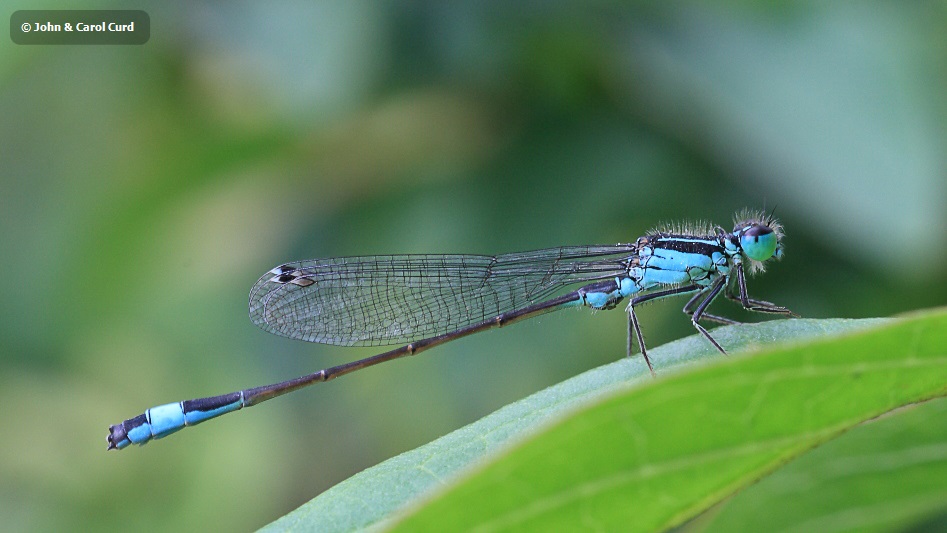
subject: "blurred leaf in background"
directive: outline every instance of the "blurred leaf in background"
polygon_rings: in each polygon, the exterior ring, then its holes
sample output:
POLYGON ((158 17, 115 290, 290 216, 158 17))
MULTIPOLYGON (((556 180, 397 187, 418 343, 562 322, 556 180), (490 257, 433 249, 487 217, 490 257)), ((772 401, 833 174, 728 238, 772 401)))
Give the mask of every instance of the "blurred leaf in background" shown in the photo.
MULTIPOLYGON (((379 3, 345 2, 109 4, 149 11, 152 37, 144 46, 0 46, 0 250, 0 407, 0 514, 11 529, 246 529, 266 524, 355 472, 441 435, 531 392, 624 355, 623 313, 560 313, 448 345, 425 356, 346 378, 142 449, 105 454, 106 427, 152 405, 272 382, 371 354, 279 339, 254 328, 247 318, 247 290, 267 269, 287 260, 355 254, 440 252, 497 253, 568 244, 628 242, 663 220, 706 219, 723 225, 741 207, 774 207, 788 229, 787 258, 751 283, 753 293, 810 317, 870 317, 941 304, 947 301, 946 152, 947 10, 941 3, 656 3, 379 3)), ((648 340, 656 345, 691 332, 678 303, 651 305, 640 313, 648 340)), ((722 302, 719 311, 737 319, 755 319, 722 302)))

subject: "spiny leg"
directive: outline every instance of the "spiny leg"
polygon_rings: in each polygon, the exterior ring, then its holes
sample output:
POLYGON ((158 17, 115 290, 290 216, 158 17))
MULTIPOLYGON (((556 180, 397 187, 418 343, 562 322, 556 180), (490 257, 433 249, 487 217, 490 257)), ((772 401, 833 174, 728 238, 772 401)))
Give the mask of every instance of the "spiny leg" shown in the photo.
POLYGON ((786 315, 792 317, 797 318, 800 316, 786 308, 767 301, 747 297, 745 302, 738 295, 734 295, 727 293, 726 297, 731 300, 740 304, 747 310, 755 312, 786 315))
POLYGON ((775 314, 781 314, 794 317, 799 317, 787 308, 779 306, 767 301, 755 299, 749 297, 747 291, 744 269, 742 264, 736 265, 737 275, 737 284, 740 294, 737 296, 728 291, 726 293, 727 298, 738 302, 746 309, 751 311, 775 314))
MULTIPOLYGON (((629 311, 627 333, 626 351, 626 355, 630 358, 632 357, 633 343, 632 338, 635 334, 634 332, 636 328, 630 312, 629 311)), ((648 362, 647 358, 644 359, 648 362)), ((650 369, 650 363, 649 366, 650 369)))
POLYGON ((696 285, 690 285, 656 292, 631 299, 627 307, 629 318, 627 349, 628 355, 630 356, 632 347, 631 334, 633 330, 635 335, 643 357, 653 377, 656 376, 651 362, 647 354, 646 348, 637 317, 635 311, 635 306, 641 303, 651 300, 694 291, 700 288, 696 285))
POLYGON ((699 324, 699 320, 704 316, 704 312, 710 304, 720 292, 727 280, 727 277, 720 277, 707 289, 698 294, 706 294, 706 296, 691 316, 692 325, 703 335, 722 353, 726 355, 726 351, 722 347, 709 333, 704 327, 699 324))
POLYGON ((631 337, 631 332, 633 328, 636 337, 643 357, 648 367, 652 377, 656 377, 650 358, 648 357, 645 345, 636 314, 633 307, 629 306, 628 308, 629 318, 629 334, 627 344, 629 358, 631 355, 631 348, 632 344, 631 337))
MULTIPOLYGON (((705 312, 701 318, 726 325, 738 325, 742 323, 728 318, 710 314, 705 312)), ((703 292, 699 292, 690 298, 683 308, 683 312, 690 317, 692 317, 694 313, 693 307, 705 293, 703 292)))

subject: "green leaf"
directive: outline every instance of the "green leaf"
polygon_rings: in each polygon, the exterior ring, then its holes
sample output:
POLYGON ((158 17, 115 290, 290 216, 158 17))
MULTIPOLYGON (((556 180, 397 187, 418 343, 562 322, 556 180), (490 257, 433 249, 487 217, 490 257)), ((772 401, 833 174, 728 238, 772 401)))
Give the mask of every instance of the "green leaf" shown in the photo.
POLYGON ((906 408, 860 426, 802 456, 713 510, 699 529, 709 532, 780 530, 793 531, 902 531, 909 530, 924 531, 943 530, 943 522, 939 528, 921 526, 947 509, 947 399, 940 398, 923 404, 906 408))
POLYGON ((379 524, 410 504, 411 513, 397 528, 415 529, 593 527, 648 530, 677 524, 697 514, 800 453, 863 420, 912 401, 943 393, 946 372, 936 370, 945 339, 930 322, 944 323, 943 314, 906 319, 888 324, 880 320, 786 320, 714 329, 715 338, 732 351, 768 347, 765 352, 727 358, 717 357, 707 341, 695 335, 652 350, 660 378, 651 380, 640 358, 626 359, 595 369, 510 405, 454 433, 353 476, 268 527, 272 530, 317 529, 321 531, 353 530, 379 524), (862 329, 879 325, 870 331, 786 347, 771 347, 789 341, 862 329), (486 462, 480 469, 458 480, 457 473, 486 462), (439 486, 442 490, 432 500, 428 495, 439 486))

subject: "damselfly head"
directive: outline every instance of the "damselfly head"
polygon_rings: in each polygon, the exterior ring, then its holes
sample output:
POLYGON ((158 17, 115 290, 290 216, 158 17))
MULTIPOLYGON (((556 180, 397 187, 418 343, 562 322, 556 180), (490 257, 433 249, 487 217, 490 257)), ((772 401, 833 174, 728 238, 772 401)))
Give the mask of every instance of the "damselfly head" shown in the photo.
POLYGON ((782 246, 783 230, 782 226, 772 215, 768 215, 764 212, 757 212, 746 210, 736 215, 733 234, 738 240, 744 256, 750 260, 750 273, 762 272, 764 268, 763 263, 773 258, 781 259, 783 253, 782 246))

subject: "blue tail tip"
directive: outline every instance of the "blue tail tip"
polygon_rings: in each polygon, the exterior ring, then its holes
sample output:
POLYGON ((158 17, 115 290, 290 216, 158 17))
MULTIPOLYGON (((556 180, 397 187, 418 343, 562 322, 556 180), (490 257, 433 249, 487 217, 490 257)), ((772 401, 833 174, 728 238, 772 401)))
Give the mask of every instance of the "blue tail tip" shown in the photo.
POLYGON ((109 429, 110 432, 107 438, 108 445, 107 450, 118 449, 122 449, 131 444, 131 442, 127 435, 127 433, 123 424, 111 425, 109 429))

